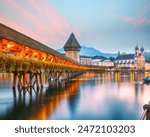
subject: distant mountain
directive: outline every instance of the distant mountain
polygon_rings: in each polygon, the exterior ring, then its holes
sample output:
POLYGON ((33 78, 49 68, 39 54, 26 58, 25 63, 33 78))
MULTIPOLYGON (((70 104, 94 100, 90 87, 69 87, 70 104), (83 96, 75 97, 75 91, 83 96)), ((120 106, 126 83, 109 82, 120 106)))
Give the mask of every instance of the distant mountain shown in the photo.
MULTIPOLYGON (((99 51, 96 49, 92 47, 81 46, 80 56, 81 55, 88 56, 92 56, 92 57, 96 56, 100 56, 107 57, 107 58, 114 57, 114 58, 118 55, 116 54, 110 53, 106 53, 99 51)), ((65 53, 63 48, 59 49, 57 51, 61 53, 65 53)))

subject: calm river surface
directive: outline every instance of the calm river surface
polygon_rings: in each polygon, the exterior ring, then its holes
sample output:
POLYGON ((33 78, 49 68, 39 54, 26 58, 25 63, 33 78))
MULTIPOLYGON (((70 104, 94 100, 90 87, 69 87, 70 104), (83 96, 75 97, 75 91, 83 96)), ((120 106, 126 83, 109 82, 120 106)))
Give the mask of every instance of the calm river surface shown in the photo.
MULTIPOLYGON (((12 74, 0 74, 0 119, 37 119, 42 120, 46 119, 55 120, 75 120, 82 120, 86 119, 95 120, 129 120, 140 119, 143 112, 143 105, 150 100, 150 85, 146 85, 142 83, 142 78, 150 74, 148 73, 131 73, 127 74, 121 73, 108 72, 106 73, 100 73, 96 74, 92 73, 87 73, 79 76, 73 79, 69 82, 53 83, 49 84, 45 82, 44 90, 35 91, 37 90, 32 90, 32 94, 28 92, 18 91, 19 90, 13 91, 11 87, 12 79, 12 74)), ((43 75, 44 82, 46 78, 43 75)))

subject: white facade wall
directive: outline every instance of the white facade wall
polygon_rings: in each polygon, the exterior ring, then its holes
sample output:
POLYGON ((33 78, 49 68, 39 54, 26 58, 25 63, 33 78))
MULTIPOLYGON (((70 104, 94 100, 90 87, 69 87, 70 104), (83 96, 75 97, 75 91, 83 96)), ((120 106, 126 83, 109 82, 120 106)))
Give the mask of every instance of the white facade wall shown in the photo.
POLYGON ((91 65, 92 59, 88 57, 80 57, 80 63, 86 65, 91 65))
POLYGON ((133 59, 129 59, 125 60, 116 60, 115 62, 116 66, 121 67, 135 67, 135 60, 133 59))

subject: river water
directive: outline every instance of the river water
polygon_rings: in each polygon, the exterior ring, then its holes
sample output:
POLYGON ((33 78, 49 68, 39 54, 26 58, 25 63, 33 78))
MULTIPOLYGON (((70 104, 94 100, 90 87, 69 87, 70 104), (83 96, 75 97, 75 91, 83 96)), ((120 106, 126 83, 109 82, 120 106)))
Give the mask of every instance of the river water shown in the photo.
POLYGON ((0 119, 28 119, 43 120, 47 119, 52 120, 136 120, 140 119, 143 112, 143 105, 147 103, 150 99, 150 85, 144 84, 142 83, 142 79, 146 76, 150 75, 150 73, 139 73, 135 72, 129 73, 122 73, 107 72, 103 73, 89 73, 83 74, 70 80, 71 81, 52 82, 48 84, 44 75, 42 80, 45 81, 44 88, 37 91, 36 89, 32 89, 32 91, 28 91, 24 92, 17 89, 15 91, 11 89, 12 81, 12 74, 0 74, 0 119))

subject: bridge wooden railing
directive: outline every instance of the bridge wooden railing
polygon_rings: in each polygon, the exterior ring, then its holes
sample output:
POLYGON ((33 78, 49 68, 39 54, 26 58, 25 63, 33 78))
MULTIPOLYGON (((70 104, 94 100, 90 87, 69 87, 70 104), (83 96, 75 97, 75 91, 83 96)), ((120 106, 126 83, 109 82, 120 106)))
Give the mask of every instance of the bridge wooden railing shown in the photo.
POLYGON ((0 54, 0 70, 3 71, 13 72, 16 71, 27 71, 25 72, 30 71, 30 72, 43 71, 47 72, 52 71, 78 71, 86 69, 86 67, 81 65, 77 65, 77 64, 72 65, 54 62, 38 60, 30 58, 22 57, 12 56, 1 53, 0 54))
POLYGON ((149 120, 150 120, 150 100, 149 103, 143 106, 144 111, 140 119, 141 120, 146 120, 144 119, 149 120))

